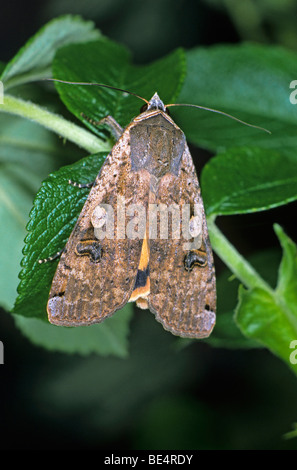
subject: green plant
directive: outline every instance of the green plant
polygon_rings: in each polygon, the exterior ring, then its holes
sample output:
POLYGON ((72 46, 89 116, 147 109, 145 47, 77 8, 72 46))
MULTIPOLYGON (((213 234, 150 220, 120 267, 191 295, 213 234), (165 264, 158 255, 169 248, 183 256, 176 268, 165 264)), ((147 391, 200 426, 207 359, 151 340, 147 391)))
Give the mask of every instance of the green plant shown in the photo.
MULTIPOLYGON (((38 260, 54 254, 64 246, 88 193, 68 185, 68 179, 87 183, 93 180, 112 145, 112 140, 86 120, 81 113, 97 121, 110 113, 123 127, 139 112, 140 103, 136 98, 108 89, 67 85, 40 81, 51 76, 65 80, 103 83, 127 89, 147 98, 157 91, 165 103, 174 102, 198 104, 219 109, 251 123, 271 130, 271 135, 243 126, 225 117, 202 111, 176 108, 172 111, 174 118, 185 133, 188 141, 216 153, 205 166, 200 179, 213 249, 240 282, 238 299, 225 310, 219 308, 217 327, 208 342, 214 345, 233 347, 267 347, 297 372, 297 366, 290 362, 290 343, 297 338, 297 265, 296 246, 277 224, 274 229, 283 250, 276 289, 272 288, 221 232, 215 222, 216 217, 262 211, 287 204, 297 198, 296 146, 296 112, 289 100, 289 83, 297 75, 296 54, 278 47, 249 44, 194 49, 189 51, 177 50, 150 65, 134 66, 128 49, 103 37, 91 24, 76 17, 65 16, 53 21, 40 30, 3 69, 2 78, 5 90, 4 103, 0 105, 2 130, 1 171, 0 182, 2 204, 1 250, 2 267, 5 279, 0 291, 2 305, 11 310, 15 295, 16 273, 24 232, 25 221, 32 197, 43 179, 33 203, 22 259, 18 295, 13 308, 16 323, 32 341, 49 349, 71 352, 126 355, 131 305, 102 324, 86 328, 65 328, 52 326, 46 320, 46 302, 56 263, 39 264, 38 260), (55 140, 40 124, 65 140, 55 140), (68 111, 60 105, 62 100, 68 111), (29 118, 33 123, 19 118, 29 118), (88 130, 78 122, 83 121, 88 130), (57 100, 56 88, 61 101, 57 100)), ((222 276, 218 283, 219 304, 221 295, 237 290, 239 284, 222 276)), ((275 270, 274 257, 266 261, 275 270)))

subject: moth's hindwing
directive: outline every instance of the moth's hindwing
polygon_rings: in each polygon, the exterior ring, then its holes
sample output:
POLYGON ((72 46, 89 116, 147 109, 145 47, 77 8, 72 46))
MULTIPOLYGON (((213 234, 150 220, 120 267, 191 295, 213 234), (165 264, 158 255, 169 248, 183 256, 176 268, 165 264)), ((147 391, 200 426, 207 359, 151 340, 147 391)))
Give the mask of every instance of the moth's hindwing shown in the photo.
MULTIPOLYGON (((216 285, 213 256, 209 240, 204 209, 198 180, 191 156, 183 134, 177 126, 172 121, 172 125, 180 131, 179 141, 181 154, 178 166, 174 165, 173 171, 169 171, 160 178, 158 185, 151 198, 155 200, 155 204, 178 205, 182 212, 182 206, 186 204, 190 207, 190 223, 197 221, 200 227, 192 227, 192 233, 200 235, 196 238, 184 239, 181 228, 180 237, 176 239, 172 238, 172 227, 169 221, 169 228, 168 239, 157 238, 149 240, 150 262, 150 293, 148 301, 150 310, 155 313, 156 319, 161 322, 164 328, 176 335, 185 337, 200 338, 209 336, 215 324, 216 296, 216 285), (196 204, 197 213, 192 212, 196 204), (184 142, 181 148, 182 138, 184 142)), ((188 222, 183 219, 180 226, 188 222)))
POLYGON ((47 308, 50 322, 57 325, 72 326, 86 325, 102 321, 126 304, 132 293, 137 274, 142 244, 142 239, 130 239, 125 236, 125 232, 120 231, 126 228, 121 226, 122 222, 118 214, 119 204, 123 198, 126 205, 137 203, 147 206, 149 189, 149 182, 145 171, 131 172, 130 148, 129 143, 130 137, 128 128, 113 148, 106 160, 92 188, 59 262, 51 287, 47 308), (107 236, 101 240, 97 238, 92 219, 97 216, 95 209, 99 207, 102 215, 101 204, 107 204, 112 208, 114 220, 114 236, 110 240, 107 236), (117 236, 119 230, 121 235, 117 236))

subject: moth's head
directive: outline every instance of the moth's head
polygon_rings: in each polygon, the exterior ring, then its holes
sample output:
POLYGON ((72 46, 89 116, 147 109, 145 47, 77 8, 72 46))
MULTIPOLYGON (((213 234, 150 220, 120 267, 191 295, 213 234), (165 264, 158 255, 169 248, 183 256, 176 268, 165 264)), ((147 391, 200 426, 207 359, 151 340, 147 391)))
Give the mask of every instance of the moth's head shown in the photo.
POLYGON ((160 98, 157 92, 152 96, 152 97, 149 102, 142 106, 141 111, 142 112, 156 110, 160 110, 168 114, 168 111, 162 100, 160 98))
POLYGON ((149 102, 147 106, 147 110, 158 109, 162 110, 162 111, 166 112, 166 108, 164 104, 156 92, 153 96, 149 102))

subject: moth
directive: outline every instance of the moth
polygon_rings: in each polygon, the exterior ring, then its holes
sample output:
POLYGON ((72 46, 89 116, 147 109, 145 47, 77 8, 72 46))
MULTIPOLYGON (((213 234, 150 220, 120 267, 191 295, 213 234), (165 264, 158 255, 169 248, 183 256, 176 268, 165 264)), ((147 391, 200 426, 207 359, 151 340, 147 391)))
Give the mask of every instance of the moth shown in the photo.
MULTIPOLYGON (((135 301, 138 307, 150 310, 165 329, 178 336, 193 338, 204 338, 209 336, 214 328, 216 317, 216 281, 214 263, 200 188, 192 158, 184 134, 169 115, 167 108, 156 92, 144 109, 124 130, 107 157, 94 183, 74 228, 63 251, 53 279, 47 306, 49 320, 52 324, 66 326, 88 325, 104 321, 128 302, 135 301)), ((119 128, 110 116, 106 121, 118 132, 119 128)))

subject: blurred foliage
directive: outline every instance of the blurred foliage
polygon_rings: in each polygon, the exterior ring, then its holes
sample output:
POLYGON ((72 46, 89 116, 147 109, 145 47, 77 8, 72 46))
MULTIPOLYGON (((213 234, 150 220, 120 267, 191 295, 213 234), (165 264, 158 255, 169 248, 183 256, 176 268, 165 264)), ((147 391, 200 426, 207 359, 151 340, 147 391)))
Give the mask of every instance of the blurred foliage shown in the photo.
POLYGON ((207 4, 224 12, 229 16, 241 39, 258 42, 273 44, 281 44, 292 49, 297 49, 297 32, 296 27, 297 5, 295 0, 246 0, 242 1, 234 0, 202 0, 207 4))

